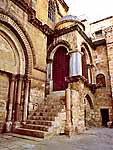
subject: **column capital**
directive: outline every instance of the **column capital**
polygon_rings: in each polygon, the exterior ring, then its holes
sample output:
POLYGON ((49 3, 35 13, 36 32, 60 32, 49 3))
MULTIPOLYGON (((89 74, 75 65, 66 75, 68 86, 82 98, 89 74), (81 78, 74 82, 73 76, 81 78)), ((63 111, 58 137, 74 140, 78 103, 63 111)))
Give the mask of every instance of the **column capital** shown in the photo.
POLYGON ((94 68, 94 65, 92 64, 87 64, 88 68, 90 69, 94 68))
POLYGON ((24 76, 24 75, 19 74, 17 75, 16 76, 18 80, 23 80, 24 76))
POLYGON ((81 54, 82 55, 84 54, 77 48, 74 50, 72 50, 68 52, 68 55, 71 55, 73 53, 77 53, 77 52, 81 54))
POLYGON ((11 74, 10 77, 10 81, 15 81, 16 79, 16 75, 15 74, 11 74))
POLYGON ((53 61, 53 59, 47 59, 47 63, 52 63, 53 61))
POLYGON ((31 79, 31 77, 30 77, 26 75, 23 77, 25 81, 30 81, 31 79))

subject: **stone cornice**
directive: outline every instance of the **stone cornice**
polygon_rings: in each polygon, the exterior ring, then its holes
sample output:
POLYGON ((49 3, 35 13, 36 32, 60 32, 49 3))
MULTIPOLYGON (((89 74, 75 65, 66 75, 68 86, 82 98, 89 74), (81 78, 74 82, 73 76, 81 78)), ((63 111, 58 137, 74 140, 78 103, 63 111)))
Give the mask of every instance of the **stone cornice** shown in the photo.
POLYGON ((37 28, 41 31, 46 35, 49 35, 53 33, 52 28, 51 30, 47 24, 44 24, 36 18, 36 14, 35 10, 32 9, 31 5, 29 5, 29 4, 24 1, 26 0, 10 0, 25 12, 28 14, 28 21, 37 28))
POLYGON ((68 27, 70 28, 62 28, 64 29, 54 31, 54 37, 58 37, 73 31, 75 30, 79 32, 82 37, 86 40, 86 43, 87 41, 89 45, 94 49, 95 49, 95 45, 93 44, 92 40, 87 37, 87 36, 78 25, 74 25, 72 26, 68 27))
POLYGON ((71 83, 81 81, 83 82, 85 86, 89 88, 93 94, 95 93, 96 89, 96 85, 88 82, 88 80, 83 76, 79 75, 77 76, 67 77, 66 80, 66 82, 71 83))
POLYGON ((105 39, 101 39, 99 40, 93 41, 93 43, 95 46, 96 47, 102 45, 106 45, 106 40, 105 39))

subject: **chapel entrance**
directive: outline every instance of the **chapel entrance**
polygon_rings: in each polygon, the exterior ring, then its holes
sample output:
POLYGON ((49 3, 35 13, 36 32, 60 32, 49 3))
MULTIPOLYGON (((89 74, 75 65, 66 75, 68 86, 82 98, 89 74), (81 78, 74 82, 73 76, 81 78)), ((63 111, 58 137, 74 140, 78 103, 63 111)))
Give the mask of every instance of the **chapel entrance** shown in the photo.
POLYGON ((69 76, 69 55, 67 55, 67 51, 65 47, 62 46, 58 48, 54 56, 53 65, 53 91, 59 91, 64 90, 66 89, 68 85, 66 81, 65 82, 65 77, 69 76))

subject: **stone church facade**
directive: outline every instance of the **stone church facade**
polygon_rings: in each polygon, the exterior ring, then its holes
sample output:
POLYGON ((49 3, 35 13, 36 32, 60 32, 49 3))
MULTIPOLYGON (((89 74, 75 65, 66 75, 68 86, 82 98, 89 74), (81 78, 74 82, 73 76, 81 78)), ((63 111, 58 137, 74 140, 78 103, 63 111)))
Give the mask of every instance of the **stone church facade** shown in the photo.
POLYGON ((0 132, 11 132, 28 135, 36 137, 43 137, 51 135, 64 133, 70 135, 75 132, 81 132, 90 127, 99 126, 97 127, 106 126, 108 121, 113 121, 113 110, 112 106, 113 86, 113 40, 112 36, 113 30, 113 18, 109 17, 90 24, 85 20, 80 20, 76 17, 68 14, 68 7, 64 0, 22 0, 24 1, 16 0, 0 0, 0 132))

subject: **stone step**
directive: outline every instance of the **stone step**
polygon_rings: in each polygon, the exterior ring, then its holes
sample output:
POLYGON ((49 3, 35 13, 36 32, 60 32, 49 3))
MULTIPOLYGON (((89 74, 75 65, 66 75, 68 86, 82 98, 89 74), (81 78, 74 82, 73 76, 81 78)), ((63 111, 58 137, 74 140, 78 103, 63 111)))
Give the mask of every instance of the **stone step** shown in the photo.
POLYGON ((59 126, 59 123, 56 117, 58 117, 58 115, 65 107, 65 98, 64 94, 58 95, 57 94, 59 93, 55 93, 52 95, 48 95, 45 101, 43 101, 40 105, 39 103, 33 113, 30 115, 29 116, 27 122, 26 120, 26 124, 22 125, 21 126, 20 128, 16 128, 14 132, 18 134, 26 135, 41 138, 43 138, 48 135, 52 135, 55 134, 57 128, 58 130, 59 126))
POLYGON ((62 104, 53 104, 49 103, 38 107, 36 107, 38 108, 36 109, 41 111, 43 109, 49 109, 47 110, 54 109, 58 109, 62 108, 60 109, 64 108, 64 105, 62 104))
POLYGON ((53 113, 51 112, 56 113, 57 113, 62 110, 60 109, 62 108, 52 109, 42 108, 44 109, 37 109, 36 113, 37 112, 48 113, 53 113))
POLYGON ((53 122, 49 121, 36 120, 27 120, 26 124, 30 124, 39 125, 52 126, 53 124, 53 122))
POLYGON ((33 116, 32 115, 31 120, 44 120, 51 121, 55 121, 55 117, 49 116, 33 116))
POLYGON ((49 105, 45 104, 47 105, 43 105, 37 108, 38 110, 47 109, 56 109, 63 108, 65 106, 61 104, 59 105, 53 105, 47 104, 49 105))
POLYGON ((50 127, 42 125, 38 125, 30 124, 26 124, 21 127, 23 128, 35 130, 39 130, 48 132, 50 127))
POLYGON ((43 137, 48 133, 40 130, 35 130, 22 128, 16 128, 14 131, 14 133, 24 135, 35 137, 41 138, 45 138, 43 137))
POLYGON ((65 101, 61 100, 63 101, 55 101, 57 102, 53 101, 48 100, 48 101, 45 102, 45 105, 55 105, 53 106, 58 105, 64 104, 65 101))
POLYGON ((58 116, 58 112, 35 112, 33 116, 45 116, 54 117, 58 116))

